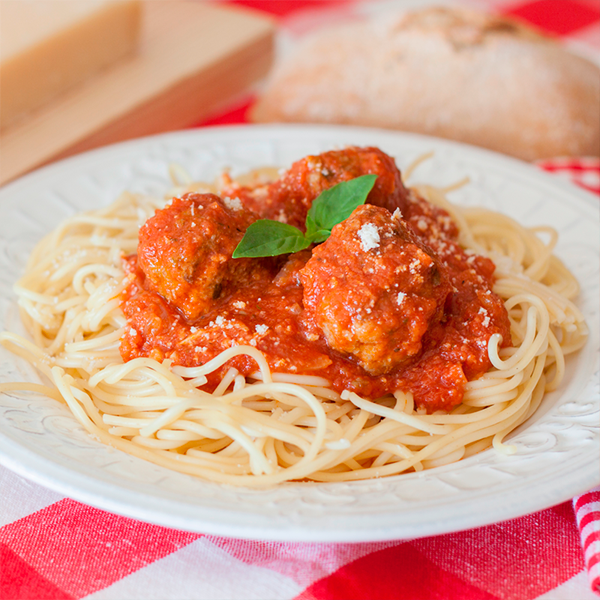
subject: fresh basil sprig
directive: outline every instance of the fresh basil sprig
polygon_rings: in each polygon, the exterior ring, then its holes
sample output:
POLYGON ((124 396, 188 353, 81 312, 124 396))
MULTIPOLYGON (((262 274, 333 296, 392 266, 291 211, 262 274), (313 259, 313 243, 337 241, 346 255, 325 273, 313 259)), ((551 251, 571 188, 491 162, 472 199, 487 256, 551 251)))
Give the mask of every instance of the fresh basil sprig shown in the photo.
POLYGON ((355 209, 364 203, 378 176, 370 174, 339 183, 323 192, 314 200, 306 218, 306 234, 302 233, 298 228, 281 222, 267 219, 259 220, 251 224, 233 253, 233 258, 252 258, 272 256, 296 252, 308 248, 311 244, 324 242, 329 236, 333 227, 348 218, 355 209))

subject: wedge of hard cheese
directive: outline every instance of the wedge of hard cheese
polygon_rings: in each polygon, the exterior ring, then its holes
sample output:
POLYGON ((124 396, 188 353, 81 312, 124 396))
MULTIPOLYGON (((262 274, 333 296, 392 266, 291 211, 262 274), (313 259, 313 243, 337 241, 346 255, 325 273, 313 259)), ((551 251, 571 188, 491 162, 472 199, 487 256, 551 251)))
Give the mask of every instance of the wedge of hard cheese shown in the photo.
POLYGON ((63 92, 134 51, 140 27, 141 5, 140 0, 0 0, 0 129, 7 127, 28 113, 48 103, 63 92))
POLYGON ((150 0, 143 3, 143 17, 139 46, 134 54, 89 78, 0 132, 0 185, 41 165, 86 150, 135 137, 177 129, 197 123, 235 98, 248 93, 250 87, 268 72, 272 62, 274 46, 275 22, 262 13, 216 2, 165 0, 150 0))

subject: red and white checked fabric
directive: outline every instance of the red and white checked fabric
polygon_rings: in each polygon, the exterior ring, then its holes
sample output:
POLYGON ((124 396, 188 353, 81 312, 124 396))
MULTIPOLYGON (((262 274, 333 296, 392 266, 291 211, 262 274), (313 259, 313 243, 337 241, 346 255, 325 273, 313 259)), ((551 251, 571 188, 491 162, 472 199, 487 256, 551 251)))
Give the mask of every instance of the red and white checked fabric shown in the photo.
MULTIPOLYGON (((172 600, 197 599, 368 600, 597 600, 600 594, 600 488, 552 508, 506 522, 463 532, 419 539, 367 544, 309 544, 238 540, 174 530, 107 513, 52 492, 0 467, 0 600, 142 599, 172 600)), ((600 7, 597 0, 463 0, 524 19, 574 45, 600 50, 600 7)), ((237 0, 241 4, 273 13, 282 25, 302 21, 304 30, 319 9, 353 9, 350 0, 237 0), (312 15, 297 20, 302 10, 312 15)), ((600 163, 599 159, 563 158, 539 163, 540 168, 567 177, 587 189, 600 193, 600 163)), ((236 105, 202 125, 244 122, 250 100, 236 105)))
POLYGON ((588 570, 589 578, 591 588, 600 594, 600 486, 585 494, 574 498, 573 503, 576 515, 577 523, 579 528, 586 566, 588 570))
POLYGON ((571 502, 513 520, 473 530, 415 540, 365 544, 317 544, 244 541, 168 529, 108 513, 59 496, 0 468, 0 485, 3 500, 0 512, 0 599, 5 600, 65 600, 78 599, 131 600, 230 599, 335 600, 389 599, 416 600, 597 600, 588 585, 581 542, 571 502))

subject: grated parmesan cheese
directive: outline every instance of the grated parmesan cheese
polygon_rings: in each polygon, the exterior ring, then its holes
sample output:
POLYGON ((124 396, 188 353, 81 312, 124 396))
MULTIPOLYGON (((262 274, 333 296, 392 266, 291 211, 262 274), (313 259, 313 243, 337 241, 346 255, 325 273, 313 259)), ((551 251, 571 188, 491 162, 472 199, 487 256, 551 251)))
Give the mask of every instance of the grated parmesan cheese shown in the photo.
POLYGON ((478 314, 480 314, 484 315, 484 320, 483 318, 482 324, 485 328, 486 327, 488 326, 490 322, 490 318, 487 311, 484 307, 480 307, 478 314))
POLYGON ((242 208, 242 204, 239 198, 237 198, 223 197, 223 202, 227 208, 231 209, 229 210, 240 211, 242 208))
POLYGON ((418 258, 414 258, 411 262, 409 266, 409 270, 411 274, 416 274, 417 270, 417 268, 421 266, 421 262, 418 258))
POLYGON ((288 222, 288 219, 286 214, 283 209, 282 210, 281 209, 277 215, 276 214, 275 220, 285 224, 288 222))
POLYGON ((359 230, 357 234, 361 242, 361 247, 365 252, 379 247, 380 238, 378 229, 376 225, 372 223, 365 223, 359 230))

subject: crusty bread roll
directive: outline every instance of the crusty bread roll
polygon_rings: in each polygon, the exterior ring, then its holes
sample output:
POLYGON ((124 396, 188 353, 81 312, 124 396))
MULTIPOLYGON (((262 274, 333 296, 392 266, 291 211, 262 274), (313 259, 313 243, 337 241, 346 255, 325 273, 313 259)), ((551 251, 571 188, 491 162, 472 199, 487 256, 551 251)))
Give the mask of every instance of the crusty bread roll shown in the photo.
POLYGON ((293 55, 278 66, 252 113, 252 119, 258 122, 305 122, 338 123, 380 127, 423 133, 467 142, 528 160, 567 155, 600 155, 600 68, 582 57, 571 54, 557 43, 516 22, 466 9, 450 8, 429 8, 382 21, 346 25, 320 32, 305 40, 293 55))

